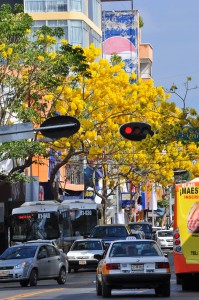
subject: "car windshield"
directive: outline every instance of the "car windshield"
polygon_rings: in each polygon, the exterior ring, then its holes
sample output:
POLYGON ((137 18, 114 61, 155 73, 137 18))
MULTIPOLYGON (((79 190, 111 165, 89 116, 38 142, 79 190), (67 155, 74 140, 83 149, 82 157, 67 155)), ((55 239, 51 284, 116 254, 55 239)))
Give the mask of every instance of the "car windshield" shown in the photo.
POLYGON ((173 232, 171 231, 157 231, 158 238, 159 237, 173 237, 173 232))
POLYGON ((148 256, 158 256, 162 255, 161 251, 160 250, 155 242, 151 242, 142 241, 144 242, 139 241, 139 243, 135 242, 131 242, 127 241, 128 242, 117 242, 113 243, 112 247, 111 247, 109 256, 112 257, 129 257, 148 256))
POLYGON ((0 255, 0 259, 6 260, 13 259, 27 258, 31 258, 35 256, 35 253, 37 249, 37 246, 26 247, 20 246, 18 247, 11 247, 5 250, 1 256, 0 255))
POLYGON ((115 226, 108 227, 104 226, 102 227, 95 227, 91 233, 91 237, 101 238, 108 237, 126 237, 128 234, 126 228, 121 226, 122 227, 118 226, 114 227, 115 226))
POLYGON ((72 251, 83 250, 102 250, 102 245, 100 241, 77 241, 72 245, 71 249, 72 251))
POLYGON ((138 223, 140 224, 131 224, 129 225, 131 229, 133 229, 137 231, 151 232, 151 226, 148 224, 142 224, 138 223))

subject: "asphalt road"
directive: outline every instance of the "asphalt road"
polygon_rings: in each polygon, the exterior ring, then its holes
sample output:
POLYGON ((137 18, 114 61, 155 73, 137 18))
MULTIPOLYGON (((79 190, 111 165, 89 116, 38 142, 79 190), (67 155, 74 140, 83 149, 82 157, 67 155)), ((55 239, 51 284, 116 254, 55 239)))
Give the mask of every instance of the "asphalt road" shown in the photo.
MULTIPOLYGON (((95 287, 95 271, 85 271, 83 270, 76 273, 72 272, 73 273, 68 274, 67 283, 64 285, 59 286, 55 280, 43 281, 39 281, 37 287, 28 287, 24 288, 20 287, 19 283, 8 283, 4 284, 0 283, 0 300, 20 300, 24 299, 39 300, 52 300, 50 299, 59 300, 90 300, 88 299, 96 300, 103 299, 102 297, 96 296, 95 287)), ((136 290, 113 290, 111 299, 142 299, 151 300, 157 298, 155 295, 154 290, 146 289, 138 289, 136 290)), ((169 253, 169 257, 171 265, 172 278, 171 279, 171 295, 170 299, 175 300, 198 300, 199 292, 183 292, 180 285, 177 285, 176 282, 175 275, 173 271, 173 264, 172 253, 169 253)))

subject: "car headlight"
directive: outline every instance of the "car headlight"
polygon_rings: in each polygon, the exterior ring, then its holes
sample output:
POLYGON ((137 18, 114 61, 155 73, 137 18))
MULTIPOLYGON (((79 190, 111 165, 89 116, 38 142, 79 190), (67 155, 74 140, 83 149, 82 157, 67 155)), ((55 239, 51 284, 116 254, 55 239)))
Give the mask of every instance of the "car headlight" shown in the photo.
POLYGON ((25 262, 22 262, 19 264, 15 266, 14 265, 14 269, 22 269, 28 266, 28 262, 24 261, 25 262))
POLYGON ((76 257, 74 256, 67 256, 68 261, 69 260, 76 259, 76 257))

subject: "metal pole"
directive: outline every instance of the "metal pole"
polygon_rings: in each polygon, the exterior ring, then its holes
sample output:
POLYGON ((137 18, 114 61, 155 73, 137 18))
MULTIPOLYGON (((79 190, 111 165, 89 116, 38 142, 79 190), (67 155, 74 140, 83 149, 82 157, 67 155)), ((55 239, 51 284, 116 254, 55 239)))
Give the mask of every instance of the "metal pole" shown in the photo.
POLYGON ((42 133, 43 129, 45 131, 47 130, 59 128, 74 127, 78 124, 74 123, 70 123, 72 124, 65 124, 61 125, 49 126, 36 128, 30 129, 28 129, 18 130, 17 133, 15 129, 15 131, 11 131, 2 133, 0 131, 0 136, 11 134, 30 132, 37 131, 41 131, 42 133))

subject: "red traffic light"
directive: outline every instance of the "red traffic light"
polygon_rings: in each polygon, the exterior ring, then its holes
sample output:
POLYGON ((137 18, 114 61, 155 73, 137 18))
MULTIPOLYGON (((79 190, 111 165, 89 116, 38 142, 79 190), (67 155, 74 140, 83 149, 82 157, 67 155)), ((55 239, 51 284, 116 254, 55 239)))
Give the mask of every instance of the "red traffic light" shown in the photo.
POLYGON ((146 138, 147 134, 151 135, 152 137, 154 134, 155 133, 151 130, 151 126, 149 124, 141 122, 130 122, 123 124, 120 128, 120 134, 125 138, 129 140, 136 141, 140 141, 146 138))

